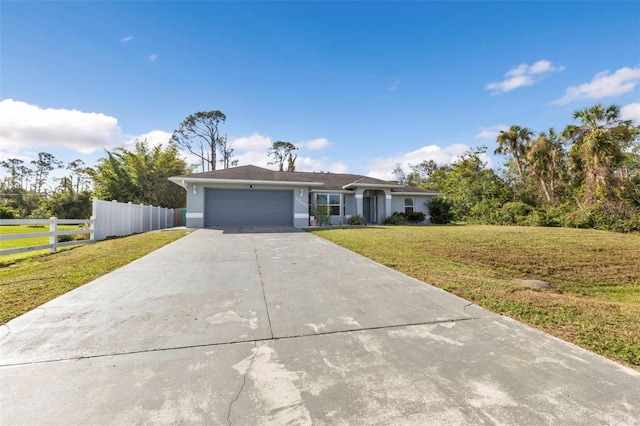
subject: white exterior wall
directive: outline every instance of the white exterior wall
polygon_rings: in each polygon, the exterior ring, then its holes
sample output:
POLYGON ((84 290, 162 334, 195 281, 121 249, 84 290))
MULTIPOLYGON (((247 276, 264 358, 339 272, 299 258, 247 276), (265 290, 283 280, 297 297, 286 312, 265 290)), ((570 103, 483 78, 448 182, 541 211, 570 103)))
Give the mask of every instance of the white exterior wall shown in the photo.
POLYGON ((294 196, 294 216, 293 221, 294 227, 300 228, 309 226, 309 208, 308 204, 309 198, 309 188, 296 188, 293 190, 294 196))
POLYGON ((356 202, 355 195, 353 194, 344 194, 345 206, 345 215, 348 216, 354 216, 357 214, 356 211, 356 202))
POLYGON ((189 183, 186 190, 187 198, 186 226, 189 228, 204 228, 204 203, 205 187, 201 184, 193 184, 189 183))

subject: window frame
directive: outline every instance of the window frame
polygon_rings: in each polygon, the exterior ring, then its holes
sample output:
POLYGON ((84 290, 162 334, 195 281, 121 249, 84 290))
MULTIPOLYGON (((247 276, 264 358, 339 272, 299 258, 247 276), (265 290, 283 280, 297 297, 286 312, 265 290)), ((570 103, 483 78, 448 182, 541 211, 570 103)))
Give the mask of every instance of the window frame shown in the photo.
POLYGON ((404 213, 406 214, 411 213, 415 211, 415 198, 413 197, 405 197, 404 200, 404 213), (410 206, 408 203, 407 205, 407 200, 410 200, 410 206), (407 210, 410 209, 410 211, 407 210))
POLYGON ((344 206, 344 199, 343 194, 337 193, 330 193, 314 193, 313 201, 315 206, 316 206, 325 202, 329 207, 330 216, 343 216, 344 206), (318 198, 325 197, 325 201, 318 202, 318 198), (338 214, 334 214, 335 210, 337 210, 338 214), (335 201, 337 196, 337 203, 335 201))

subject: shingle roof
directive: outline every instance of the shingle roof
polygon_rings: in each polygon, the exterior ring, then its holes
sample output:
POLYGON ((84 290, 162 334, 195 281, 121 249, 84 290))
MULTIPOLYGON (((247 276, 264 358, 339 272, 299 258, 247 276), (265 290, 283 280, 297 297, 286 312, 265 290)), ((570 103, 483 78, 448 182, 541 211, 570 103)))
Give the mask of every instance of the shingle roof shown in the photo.
POLYGON ((402 193, 406 192, 409 193, 413 193, 436 194, 440 194, 436 191, 421 188, 406 186, 401 186, 403 187, 393 188, 392 187, 391 192, 395 193, 397 192, 402 193))
POLYGON ((402 186, 396 182, 382 180, 361 175, 351 174, 324 173, 314 172, 292 172, 271 170, 251 165, 248 165, 206 172, 196 173, 180 176, 176 176, 175 179, 184 178, 232 180, 263 181, 298 182, 314 182, 323 184, 322 189, 329 190, 343 190, 346 185, 358 185, 386 186, 395 185, 391 192, 408 192, 435 193, 432 191, 424 190, 419 188, 407 187, 402 186))

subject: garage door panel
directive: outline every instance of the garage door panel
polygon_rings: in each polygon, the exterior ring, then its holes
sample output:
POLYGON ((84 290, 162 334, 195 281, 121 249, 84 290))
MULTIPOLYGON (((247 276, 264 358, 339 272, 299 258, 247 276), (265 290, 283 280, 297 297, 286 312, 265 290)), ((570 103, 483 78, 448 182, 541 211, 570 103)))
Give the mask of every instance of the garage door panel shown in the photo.
POLYGON ((210 188, 205 190, 205 226, 293 226, 293 190, 244 190, 214 189, 210 188))

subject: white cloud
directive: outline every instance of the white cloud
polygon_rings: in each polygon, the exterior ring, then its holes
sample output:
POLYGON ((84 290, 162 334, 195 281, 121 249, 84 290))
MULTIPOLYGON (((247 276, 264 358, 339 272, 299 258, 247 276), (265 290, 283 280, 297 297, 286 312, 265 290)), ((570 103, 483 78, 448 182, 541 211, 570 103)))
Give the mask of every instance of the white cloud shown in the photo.
MULTIPOLYGON (((433 160, 439 164, 448 164, 454 161, 471 147, 464 144, 455 144, 450 146, 442 147, 435 145, 430 145, 422 147, 417 150, 391 157, 378 157, 372 160, 367 167, 369 171, 367 175, 375 178, 387 180, 394 180, 393 170, 399 163, 403 169, 408 170, 410 164, 418 164, 424 161, 433 160)), ((489 161, 488 157, 483 156, 484 161, 489 161)))
POLYGON ((122 42, 128 42, 134 39, 134 37, 130 35, 126 37, 125 37, 119 40, 122 42))
POLYGON ((499 124, 501 125, 486 127, 481 127, 480 133, 476 134, 474 138, 478 138, 495 139, 499 135, 500 131, 505 131, 509 128, 507 125, 499 124))
POLYGON ((633 120, 636 125, 640 124, 640 103, 632 103, 622 107, 620 113, 622 120, 633 120))
POLYGON ((298 157, 296 161, 296 171, 307 172, 316 172, 347 173, 348 169, 347 165, 341 162, 337 162, 327 163, 328 159, 326 158, 317 159, 313 159, 309 157, 298 157))
POLYGON ((272 146, 271 138, 263 136, 257 133, 254 133, 249 136, 236 138, 230 141, 233 149, 240 150, 252 151, 259 150, 263 151, 266 155, 267 150, 272 146))
POLYGON ((234 158, 238 160, 238 165, 253 165, 268 168, 273 168, 273 165, 266 164, 270 161, 267 153, 272 144, 272 139, 254 132, 252 135, 235 138, 229 141, 233 150, 234 158))
POLYGON ((153 62, 154 62, 158 59, 159 55, 155 53, 153 53, 148 56, 148 61, 153 62))
POLYGON ((152 131, 130 138, 125 142, 125 145, 133 145, 136 140, 141 141, 147 140, 150 147, 161 145, 166 148, 172 135, 172 133, 160 130, 152 130, 152 131))
POLYGON ((571 86, 567 88, 563 97, 555 101, 556 104, 566 104, 574 101, 586 99, 597 99, 620 95, 632 91, 636 86, 640 80, 640 66, 633 68, 624 67, 610 74, 610 70, 606 70, 595 75, 591 82, 582 84, 578 86, 571 86))
POLYGON ((495 94, 508 92, 524 86, 529 86, 553 73, 564 70, 563 66, 554 66, 550 61, 544 60, 540 60, 531 65, 522 64, 508 71, 505 75, 505 79, 501 81, 491 83, 486 86, 486 90, 491 90, 495 94))
POLYGON ((528 70, 526 68, 522 71, 523 73, 540 74, 550 72, 559 71, 563 69, 562 67, 558 68, 554 67, 550 61, 542 60, 537 62, 530 66, 528 70))
POLYGON ((296 146, 299 148, 307 149, 312 150, 319 150, 324 148, 330 145, 328 139, 324 138, 318 138, 312 140, 299 142, 296 146))
POLYGON ((387 91, 395 92, 399 87, 400 81, 401 80, 397 79, 393 81, 387 89, 387 91))
MULTIPOLYGON (((239 160, 239 165, 253 165, 271 169, 275 169, 274 165, 268 164, 271 160, 268 156, 268 151, 273 143, 271 138, 258 133, 254 133, 248 136, 235 138, 230 141, 234 150, 234 158, 239 160)), ((347 166, 340 162, 328 162, 327 158, 316 159, 306 156, 298 156, 296 162, 296 171, 329 171, 335 173, 343 173, 347 170, 347 166)), ((330 144, 326 138, 319 138, 311 140, 300 142, 295 146, 311 150, 318 150, 324 148, 330 144)))
POLYGON ((122 141, 122 134, 116 118, 99 113, 85 112, 74 110, 49 108, 43 109, 38 106, 11 99, 5 99, 0 102, 0 121, 2 125, 2 131, 0 135, 0 145, 4 151, 10 151, 16 153, 34 151, 39 149, 66 148, 85 154, 89 154, 104 149, 116 146, 122 141))

